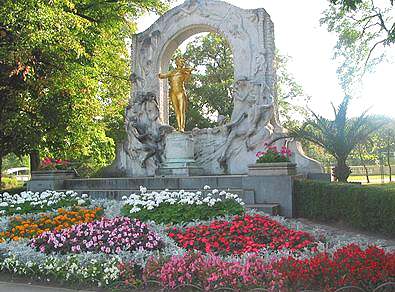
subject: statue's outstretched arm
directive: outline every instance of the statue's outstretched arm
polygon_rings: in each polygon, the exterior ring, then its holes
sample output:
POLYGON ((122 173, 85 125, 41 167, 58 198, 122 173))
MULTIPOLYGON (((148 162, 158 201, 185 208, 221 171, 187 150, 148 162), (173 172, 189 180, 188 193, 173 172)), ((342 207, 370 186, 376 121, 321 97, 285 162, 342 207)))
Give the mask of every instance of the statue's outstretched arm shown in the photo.
POLYGON ((172 74, 172 72, 169 72, 165 73, 159 73, 158 76, 160 79, 165 79, 171 76, 172 74))

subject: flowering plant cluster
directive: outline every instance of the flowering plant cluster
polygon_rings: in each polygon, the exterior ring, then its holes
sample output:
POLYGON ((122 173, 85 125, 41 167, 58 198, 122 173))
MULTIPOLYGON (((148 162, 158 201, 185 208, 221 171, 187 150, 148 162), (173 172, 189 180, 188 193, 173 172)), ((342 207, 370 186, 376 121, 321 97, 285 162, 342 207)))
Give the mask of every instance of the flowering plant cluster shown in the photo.
POLYGON ((31 256, 24 260, 12 255, 0 261, 0 270, 5 272, 30 278, 34 277, 40 279, 44 279, 48 282, 51 281, 56 281, 60 283, 67 283, 75 287, 88 288, 92 285, 98 287, 111 287, 119 280, 120 272, 118 267, 121 261, 120 257, 112 257, 108 258, 94 257, 90 258, 89 261, 79 255, 74 254, 61 257, 57 257, 53 255, 46 255, 43 257, 31 256))
POLYGON ((356 244, 351 244, 338 249, 332 254, 325 252, 321 252, 310 258, 300 259, 289 257, 285 257, 272 264, 271 268, 278 271, 282 276, 284 284, 295 289, 300 288, 318 289, 329 288, 335 289, 346 285, 363 286, 370 288, 371 290, 380 283, 393 279, 395 272, 395 252, 386 252, 382 249, 375 246, 371 246, 364 250, 356 244))
POLYGON ((176 290, 176 288, 188 285, 194 285, 199 287, 204 291, 213 291, 222 288, 232 288, 238 291, 243 290, 245 291, 256 288, 267 288, 269 283, 273 289, 277 283, 273 281, 276 273, 273 273, 268 269, 264 259, 256 256, 249 256, 244 264, 238 261, 226 261, 220 257, 213 255, 207 256, 200 253, 195 253, 191 252, 181 256, 172 256, 167 259, 156 258, 152 257, 148 262, 143 272, 145 281, 151 280, 159 282, 162 287, 171 290, 176 290))
POLYGON ((41 162, 39 168, 42 170, 66 170, 71 169, 71 165, 70 161, 67 160, 57 159, 46 157, 41 162))
POLYGON ((256 153, 257 161, 257 163, 263 163, 284 162, 290 162, 290 158, 292 154, 291 150, 285 146, 282 146, 281 150, 279 151, 278 152, 277 146, 272 146, 266 145, 267 150, 265 151, 261 151, 256 153))
POLYGON ((318 253, 310 258, 298 259, 291 256, 282 258, 273 262, 269 262, 256 255, 250 255, 245 261, 231 260, 225 260, 219 257, 211 255, 204 255, 200 253, 188 253, 182 256, 173 256, 167 259, 152 258, 147 264, 144 271, 145 279, 158 281, 165 288, 173 289, 183 285, 195 285, 206 291, 211 291, 216 289, 227 288, 243 291, 255 288, 265 288, 271 291, 298 291, 302 290, 331 291, 349 285, 362 286, 372 290, 380 284, 389 281, 393 278, 395 270, 395 252, 387 252, 375 246, 368 247, 365 251, 353 243, 340 249, 331 254, 325 251, 318 253))
POLYGON ((56 252, 64 254, 68 253, 95 252, 110 254, 114 253, 118 254, 123 251, 144 250, 156 250, 162 247, 163 243, 159 235, 149 230, 147 225, 138 220, 133 220, 126 217, 117 217, 112 219, 104 218, 99 221, 75 225, 67 229, 57 230, 43 233, 30 241, 30 246, 38 251, 48 254, 52 252, 56 252))
POLYGON ((73 191, 59 192, 55 191, 33 192, 28 191, 17 194, 12 195, 6 192, 0 195, 0 215, 6 215, 21 214, 43 212, 65 207, 78 206, 86 206, 90 204, 87 193, 80 195, 73 191))
MULTIPOLYGON (((187 285, 198 286, 201 290, 212 291, 216 289, 242 291, 257 288, 273 291, 297 291, 302 290, 333 291, 338 288, 349 285, 361 286, 366 290, 373 289, 383 282, 391 281, 395 273, 395 252, 387 252, 376 246, 350 244, 361 239, 333 235, 327 237, 322 232, 301 224, 295 225, 291 221, 277 217, 271 217, 256 211, 244 211, 241 200, 237 196, 206 188, 200 192, 163 192, 161 198, 157 198, 144 189, 139 197, 142 203, 135 197, 131 198, 135 205, 125 205, 121 202, 106 200, 92 200, 89 204, 101 206, 91 210, 78 206, 78 197, 88 204, 87 197, 82 198, 72 191, 68 193, 66 201, 75 200, 59 210, 53 209, 54 204, 50 203, 49 212, 36 214, 39 210, 34 203, 30 210, 33 214, 10 217, 0 217, 0 228, 4 230, 0 235, 4 240, 1 244, 0 271, 42 279, 59 281, 83 288, 102 287, 120 289, 133 289, 156 281, 165 289, 189 289, 187 285), (149 226, 139 220, 119 216, 121 211, 125 212, 125 206, 141 208, 138 212, 126 213, 131 216, 138 215, 160 222, 189 222, 172 226, 150 222, 149 226), (226 216, 239 210, 241 214, 233 216, 226 216), (227 215, 220 218, 212 219, 216 214, 227 215), (194 220, 200 216, 204 217, 206 221, 194 220), (306 228, 308 232, 299 231, 306 228)), ((27 199, 26 195, 15 197, 13 202, 8 196, 5 201, 15 208, 15 204, 48 200, 50 192, 43 195, 36 193, 37 199, 27 199)))
POLYGON ((169 237, 173 238, 183 248, 196 250, 223 255, 236 255, 248 252, 257 252, 261 249, 265 249, 280 250, 285 248, 293 252, 307 248, 314 248, 316 244, 313 237, 306 232, 292 230, 267 217, 258 214, 253 216, 249 215, 241 216, 235 216, 232 221, 218 220, 214 221, 207 225, 198 225, 194 227, 183 228, 169 228, 169 237))
POLYGON ((41 214, 36 217, 32 217, 24 218, 20 216, 16 216, 9 219, 7 230, 0 232, 0 242, 4 241, 5 239, 18 240, 22 238, 30 238, 52 230, 60 230, 78 224, 91 222, 100 219, 103 214, 103 209, 101 208, 90 209, 75 207, 72 210, 60 209, 53 213, 49 213, 41 214))
POLYGON ((241 198, 236 194, 232 194, 225 191, 213 190, 206 186, 203 191, 191 192, 182 190, 176 191, 147 192, 147 188, 140 187, 141 194, 133 194, 128 197, 123 197, 125 203, 122 209, 122 215, 134 218, 138 218, 144 221, 151 220, 160 223, 179 223, 191 221, 195 219, 206 220, 215 217, 230 214, 240 214, 244 213, 243 203, 241 198))

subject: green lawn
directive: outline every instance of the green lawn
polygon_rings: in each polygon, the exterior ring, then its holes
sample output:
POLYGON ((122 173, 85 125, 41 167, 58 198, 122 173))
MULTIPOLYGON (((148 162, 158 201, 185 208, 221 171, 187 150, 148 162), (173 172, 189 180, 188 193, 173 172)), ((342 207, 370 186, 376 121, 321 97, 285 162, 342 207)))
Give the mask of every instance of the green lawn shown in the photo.
MULTIPOLYGON (((353 175, 349 177, 348 181, 351 182, 358 182, 367 183, 366 176, 360 175, 353 175)), ((381 184, 382 180, 382 179, 381 175, 370 175, 369 177, 371 184, 381 184)), ((389 183, 389 176, 387 175, 385 176, 384 177, 384 181, 387 183, 389 183)), ((395 175, 392 178, 394 182, 395 180, 395 175)))

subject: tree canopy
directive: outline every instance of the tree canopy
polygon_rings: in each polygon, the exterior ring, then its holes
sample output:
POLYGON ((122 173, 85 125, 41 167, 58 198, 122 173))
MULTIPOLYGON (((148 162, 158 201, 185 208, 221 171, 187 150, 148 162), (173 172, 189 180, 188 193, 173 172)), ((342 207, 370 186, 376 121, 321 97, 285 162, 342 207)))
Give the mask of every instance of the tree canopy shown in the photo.
POLYGON ((365 144, 374 132, 381 128, 384 124, 382 120, 368 115, 366 111, 356 118, 349 118, 348 113, 349 103, 351 98, 346 95, 341 104, 337 107, 332 105, 334 112, 334 119, 329 119, 312 112, 312 118, 308 119, 301 127, 293 129, 290 133, 291 137, 307 140, 323 148, 336 159, 337 164, 333 171, 337 181, 346 182, 351 172, 347 164, 347 160, 352 152, 360 145, 365 144))
POLYGON ((122 137, 124 107, 127 103, 129 88, 129 57, 124 39, 135 31, 134 17, 147 10, 164 11, 165 6, 162 0, 120 0, 116 1, 76 0, 61 0, 57 1, 35 0, 18 1, 4 0, 0 8, 0 118, 0 158, 9 153, 21 154, 38 153, 83 161, 88 169, 93 170, 108 163, 114 156, 114 142, 122 137))
MULTIPOLYGON (((216 117, 221 114, 225 119, 230 120, 233 109, 233 105, 232 94, 234 81, 234 68, 232 51, 227 41, 222 36, 212 33, 196 36, 186 47, 184 52, 178 50, 174 55, 172 61, 173 65, 176 58, 181 55, 187 60, 187 66, 197 69, 193 72, 191 80, 187 82, 186 87, 189 98, 189 107, 187 117, 187 129, 191 130, 195 127, 204 128, 215 126, 217 123, 216 117)), ((282 121, 286 127, 294 127, 298 120, 302 120, 306 117, 307 113, 303 104, 307 102, 310 97, 306 95, 302 87, 288 70, 288 64, 290 57, 284 56, 277 52, 276 56, 275 65, 277 72, 277 97, 279 104, 279 109, 282 121)), ((170 122, 174 127, 175 123, 174 112, 170 111, 170 122)))
POLYGON ((338 37, 334 56, 339 60, 341 64, 338 70, 338 74, 342 85, 345 90, 350 90, 356 82, 358 82, 365 72, 374 68, 380 62, 385 59, 387 50, 385 49, 394 45, 395 41, 395 13, 394 1, 390 0, 331 0, 331 5, 324 13, 321 23, 327 27, 328 31, 336 33, 338 37))

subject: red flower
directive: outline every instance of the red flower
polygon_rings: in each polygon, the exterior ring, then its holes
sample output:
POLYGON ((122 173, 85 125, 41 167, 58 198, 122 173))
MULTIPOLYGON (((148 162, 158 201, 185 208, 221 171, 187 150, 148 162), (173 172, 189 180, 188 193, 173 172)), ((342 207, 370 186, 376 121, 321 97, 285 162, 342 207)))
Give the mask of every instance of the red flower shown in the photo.
POLYGON ((280 249, 287 248, 294 251, 306 248, 314 248, 316 245, 312 236, 305 232, 292 230, 265 216, 257 215, 253 216, 248 215, 241 217, 236 215, 231 222, 223 221, 214 221, 209 225, 200 225, 183 229, 172 228, 169 236, 185 248, 198 250, 209 253, 224 254, 242 254, 248 252, 256 252, 263 248, 280 249))

